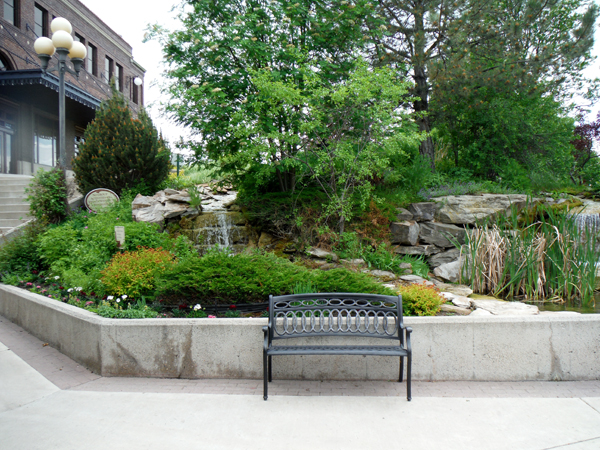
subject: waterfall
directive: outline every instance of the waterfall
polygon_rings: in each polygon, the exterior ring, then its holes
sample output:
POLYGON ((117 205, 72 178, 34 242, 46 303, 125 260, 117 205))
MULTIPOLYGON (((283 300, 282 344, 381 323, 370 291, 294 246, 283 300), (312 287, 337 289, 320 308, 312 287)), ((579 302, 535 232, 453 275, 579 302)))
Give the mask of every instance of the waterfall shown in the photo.
POLYGON ((205 234, 204 245, 207 247, 213 247, 216 245, 220 248, 231 248, 233 243, 231 236, 231 231, 234 225, 230 215, 225 212, 227 211, 214 211, 209 214, 213 214, 216 220, 216 226, 204 228, 205 234))
POLYGON ((581 235, 581 236, 585 236, 585 233, 588 232, 592 234, 598 234, 600 231, 600 214, 584 214, 580 213, 580 214, 575 215, 575 222, 581 235))

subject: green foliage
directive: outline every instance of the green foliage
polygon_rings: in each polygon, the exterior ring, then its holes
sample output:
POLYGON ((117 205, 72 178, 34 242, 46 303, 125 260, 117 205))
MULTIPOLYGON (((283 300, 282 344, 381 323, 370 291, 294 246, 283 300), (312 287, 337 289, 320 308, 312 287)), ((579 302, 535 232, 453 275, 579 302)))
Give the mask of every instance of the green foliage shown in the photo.
POLYGON ((135 252, 138 247, 157 248, 161 247, 170 251, 178 257, 188 257, 195 254, 191 242, 183 236, 174 240, 166 233, 159 233, 157 225, 140 222, 133 222, 131 216, 131 196, 125 191, 122 201, 97 214, 84 212, 73 214, 68 221, 61 225, 50 229, 40 236, 37 248, 37 253, 42 262, 53 273, 62 277, 66 284, 83 287, 88 291, 103 292, 105 288, 100 281, 100 272, 118 250, 114 235, 114 227, 118 225, 125 228, 125 242, 124 251, 135 252))
POLYGON ((326 271, 322 271, 318 270, 311 272, 315 284, 318 288, 318 292, 347 292, 366 293, 388 295, 394 295, 393 291, 389 288, 385 287, 366 274, 358 273, 339 268, 326 271))
POLYGON ((269 295, 282 295, 291 293, 295 285, 307 286, 309 283, 321 292, 349 292, 384 293, 389 291, 367 276, 342 269, 327 271, 310 271, 304 267, 293 264, 287 260, 273 255, 249 254, 231 255, 225 252, 212 252, 200 258, 183 261, 157 279, 157 290, 167 304, 173 298, 185 296, 203 301, 214 301, 225 304, 265 302, 269 295))
POLYGON ((105 302, 97 310, 97 314, 103 317, 110 318, 127 319, 157 318, 158 312, 146 306, 140 307, 130 304, 127 309, 116 308, 105 302))
POLYGON ((134 252, 126 251, 115 255, 105 269, 101 272, 102 282, 106 287, 109 293, 119 295, 126 295, 129 297, 137 297, 154 293, 154 285, 155 277, 168 270, 174 263, 172 254, 166 250, 149 248, 144 248, 138 247, 138 250, 134 252))
POLYGON ((474 176, 490 180, 501 180, 504 185, 520 191, 531 191, 534 185, 538 188, 550 188, 570 182, 569 176, 573 161, 570 142, 572 138, 573 120, 565 117, 559 104, 551 99, 537 95, 498 93, 492 90, 479 89, 471 98, 462 100, 458 98, 443 106, 446 111, 451 110, 447 116, 448 120, 439 124, 452 146, 457 167, 468 167, 474 176))
POLYGON ((42 261, 36 251, 37 242, 41 234, 45 231, 46 227, 41 222, 33 222, 26 226, 20 235, 6 242, 1 243, 0 248, 0 273, 15 272, 29 272, 33 270, 39 271, 43 265, 42 261))
POLYGON ((86 129, 84 137, 85 141, 80 147, 79 153, 73 160, 73 168, 79 189, 85 193, 95 188, 104 187, 112 190, 119 194, 124 190, 135 189, 136 193, 153 194, 167 177, 170 169, 170 153, 146 112, 141 110, 137 119, 133 119, 123 95, 113 89, 113 96, 103 103, 94 120, 86 129))
POLYGON ((401 257, 393 253, 386 245, 381 244, 376 247, 362 244, 357 233, 353 232, 346 232, 339 235, 339 241, 334 245, 333 249, 342 259, 349 259, 362 258, 367 264, 369 268, 390 271, 394 273, 401 274, 400 263, 410 263, 412 267, 413 273, 428 279, 429 268, 426 262, 421 258, 406 256, 401 257))
POLYGON ((364 210, 372 197, 374 177, 382 177, 389 164, 389 157, 403 152, 405 147, 419 142, 420 136, 407 120, 406 116, 398 106, 406 98, 409 87, 399 73, 385 68, 371 69, 362 60, 357 60, 354 68, 343 83, 332 84, 325 75, 314 71, 308 66, 301 65, 299 69, 303 82, 302 86, 281 79, 279 75, 267 70, 251 72, 253 81, 260 93, 255 100, 263 109, 274 112, 287 111, 298 127, 295 133, 273 129, 266 132, 259 127, 245 127, 246 134, 267 142, 271 140, 286 143, 297 150, 288 157, 300 169, 326 194, 328 200, 323 209, 324 216, 336 215, 339 219, 339 228, 342 233, 346 221, 352 218, 355 204, 364 210))
POLYGON ((193 208, 197 208, 201 205, 202 197, 200 192, 197 186, 193 185, 187 189, 187 191, 190 197, 190 206, 193 208))
POLYGON ((439 293, 435 288, 423 285, 416 284, 412 284, 407 286, 401 286, 398 288, 399 292, 402 296, 404 313, 407 315, 426 316, 433 316, 437 314, 443 301, 443 299, 439 293))
POLYGON ((421 277, 429 280, 429 275, 430 269, 427 263, 422 256, 415 256, 405 255, 400 259, 400 263, 407 263, 411 264, 413 274, 421 277))
POLYGON ((25 192, 29 194, 27 198, 30 205, 30 213, 39 221, 52 224, 61 222, 67 215, 66 183, 64 173, 60 168, 56 167, 47 171, 40 168, 25 192))
POLYGON ((276 108, 266 107, 264 92, 255 85, 256 72, 266 68, 279 83, 281 94, 289 93, 290 103, 295 93, 287 87, 293 86, 301 91, 312 88, 305 83, 306 71, 300 66, 313 68, 324 80, 333 83, 346 78, 353 65, 355 56, 369 39, 363 27, 382 21, 375 17, 375 5, 364 0, 350 3, 338 0, 321 2, 301 0, 295 3, 273 0, 261 3, 234 3, 224 0, 185 0, 181 6, 181 30, 168 33, 156 26, 151 28, 151 35, 161 41, 170 69, 167 73, 172 100, 167 107, 178 122, 192 128, 202 139, 192 144, 200 161, 207 156, 220 163, 222 169, 234 176, 251 168, 258 169, 256 183, 263 183, 275 178, 281 191, 294 190, 296 173, 300 166, 291 159, 299 150, 292 138, 299 135, 298 111, 304 105, 295 102, 292 109, 285 107, 276 108), (285 140, 277 140, 271 133, 288 136, 285 140))

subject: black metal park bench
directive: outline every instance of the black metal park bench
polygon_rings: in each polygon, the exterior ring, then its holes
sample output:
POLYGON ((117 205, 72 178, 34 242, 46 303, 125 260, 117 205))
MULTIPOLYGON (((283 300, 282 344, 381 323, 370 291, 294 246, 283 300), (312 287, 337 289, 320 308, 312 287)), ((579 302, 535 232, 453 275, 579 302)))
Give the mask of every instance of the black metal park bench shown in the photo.
POLYGON ((404 358, 407 358, 407 400, 411 401, 411 345, 410 336, 412 329, 403 325, 402 297, 367 294, 345 293, 319 293, 317 294, 301 294, 269 297, 269 326, 263 327, 264 337, 263 359, 264 381, 264 400, 268 399, 268 382, 272 382, 272 357, 282 355, 363 355, 400 357, 399 382, 403 381, 404 358), (379 344, 369 345, 273 345, 277 341, 288 342, 295 338, 310 338, 323 336, 371 338, 379 340, 379 344), (392 344, 387 341, 397 341, 392 344))

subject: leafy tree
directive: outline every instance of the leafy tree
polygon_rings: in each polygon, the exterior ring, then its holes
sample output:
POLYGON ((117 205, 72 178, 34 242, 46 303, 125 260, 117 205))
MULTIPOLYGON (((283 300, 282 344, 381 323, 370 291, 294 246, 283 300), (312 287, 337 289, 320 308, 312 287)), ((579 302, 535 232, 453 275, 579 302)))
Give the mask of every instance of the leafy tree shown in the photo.
POLYGON ((463 101, 456 101, 452 106, 454 119, 440 124, 441 131, 455 150, 456 167, 468 167, 475 176, 490 179, 501 178, 503 182, 517 189, 529 189, 533 185, 549 186, 553 183, 560 184, 567 182, 570 169, 573 163, 570 140, 572 139, 573 120, 566 117, 560 105, 551 98, 517 93, 498 95, 494 90, 478 89, 476 102, 467 98, 463 101))
MULTIPOLYGON (((591 61, 590 50, 593 44, 593 32, 598 10, 593 2, 582 0, 551 0, 543 2, 538 0, 415 0, 408 2, 397 0, 379 0, 381 12, 388 20, 387 31, 379 41, 378 56, 381 63, 406 65, 414 79, 416 100, 413 106, 420 129, 427 132, 431 129, 431 119, 438 120, 439 109, 432 115, 427 115, 430 110, 429 99, 431 92, 439 105, 452 104, 458 96, 470 97, 473 90, 503 88, 504 92, 516 91, 561 92, 567 82, 577 84, 582 81, 581 70, 591 61)), ((421 144, 421 154, 434 161, 434 143, 429 138, 421 144)), ((456 116, 450 109, 445 111, 447 122, 456 116)))
POLYGON ((592 177, 596 180, 600 180, 600 173, 598 173, 598 155, 594 150, 594 142, 600 145, 600 111, 595 122, 585 122, 582 118, 574 130, 574 138, 571 142, 574 148, 573 154, 575 159, 575 164, 572 175, 572 178, 579 177, 581 181, 590 182, 592 177), (592 170, 587 166, 596 166, 592 170), (595 170, 595 176, 592 175, 595 170))
POLYGON ((310 0, 287 1, 283 0, 255 0, 245 1, 215 0, 185 0, 180 15, 182 30, 168 32, 158 27, 152 27, 150 35, 162 42, 166 59, 169 65, 167 89, 172 97, 166 108, 178 122, 191 128, 198 138, 191 144, 199 160, 209 158, 219 163, 223 171, 241 175, 251 169, 259 183, 275 175, 280 191, 292 191, 297 181, 298 164, 294 157, 300 148, 290 140, 278 140, 267 137, 272 133, 283 135, 298 135, 299 125, 293 117, 301 106, 288 103, 287 108, 265 109, 265 103, 257 100, 261 94, 253 81, 252 74, 261 70, 269 70, 276 79, 288 86, 293 86, 301 91, 306 88, 305 75, 301 67, 309 66, 327 80, 334 83, 345 78, 354 65, 355 55, 367 42, 363 27, 366 21, 374 20, 374 6, 366 1, 328 0, 321 2, 310 0), (248 128, 261 131, 260 135, 248 133, 248 128))
POLYGON ((73 160, 73 167, 76 181, 81 191, 85 193, 93 189, 102 187, 110 189, 119 194, 124 190, 136 187, 143 189, 147 193, 154 193, 167 177, 170 169, 170 153, 146 112, 141 110, 137 119, 133 118, 126 102, 122 95, 114 89, 112 97, 103 103, 94 120, 86 129, 83 143, 78 154, 73 160))
POLYGON ((401 153, 407 142, 411 143, 418 142, 420 137, 404 111, 398 105, 406 99, 410 85, 396 72, 386 68, 370 70, 364 62, 360 62, 343 83, 329 83, 323 74, 316 72, 305 66, 300 68, 304 82, 303 90, 293 83, 284 81, 270 71, 259 71, 251 78, 259 93, 254 103, 259 108, 277 114, 282 110, 287 111, 287 116, 297 124, 298 133, 275 130, 264 131, 258 126, 246 128, 246 134, 264 142, 277 141, 298 149, 292 159, 303 168, 303 172, 316 182, 328 199, 323 212, 325 216, 333 215, 339 217, 339 230, 343 234, 346 221, 352 217, 354 200, 358 200, 363 209, 372 197, 373 187, 371 181, 382 174, 389 164, 389 156, 401 153))

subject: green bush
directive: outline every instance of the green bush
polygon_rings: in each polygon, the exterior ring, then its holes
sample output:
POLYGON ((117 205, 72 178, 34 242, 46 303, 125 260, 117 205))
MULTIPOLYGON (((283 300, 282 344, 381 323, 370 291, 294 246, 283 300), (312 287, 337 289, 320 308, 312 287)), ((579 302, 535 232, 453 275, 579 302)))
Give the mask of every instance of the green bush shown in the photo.
POLYGON ((415 284, 405 286, 399 286, 399 293, 402 295, 404 314, 408 315, 425 316, 433 316, 437 314, 443 301, 443 299, 439 293, 435 288, 423 285, 415 284))
POLYGON ((16 237, 11 240, 0 245, 0 272, 4 273, 9 272, 28 272, 32 270, 40 270, 43 264, 36 250, 37 240, 44 231, 46 226, 39 222, 33 222, 25 227, 21 235, 16 237))
POLYGON ((310 282, 318 292, 344 292, 389 293, 391 292, 367 276, 342 269, 336 269, 329 271, 311 271, 304 267, 296 265, 285 259, 273 255, 249 254, 231 255, 225 252, 213 252, 201 258, 184 260, 171 270, 163 273, 156 281, 158 294, 162 297, 163 303, 179 304, 182 298, 191 298, 202 302, 206 300, 227 304, 263 302, 267 300, 269 295, 281 295, 293 293, 295 286, 307 286, 310 282))
POLYGON ((58 223, 65 219, 67 214, 66 183, 63 171, 57 167, 47 171, 40 169, 35 176, 26 191, 29 194, 27 199, 30 205, 30 212, 38 221, 49 223, 58 223))
POLYGON ((146 112, 141 110, 137 119, 133 119, 126 101, 121 94, 113 89, 113 96, 103 103, 94 120, 86 129, 84 137, 85 141, 80 147, 79 154, 73 160, 73 168, 79 189, 84 193, 96 188, 108 188, 119 194, 124 190, 133 189, 146 195, 153 194, 168 176, 170 168, 170 153, 146 112))

